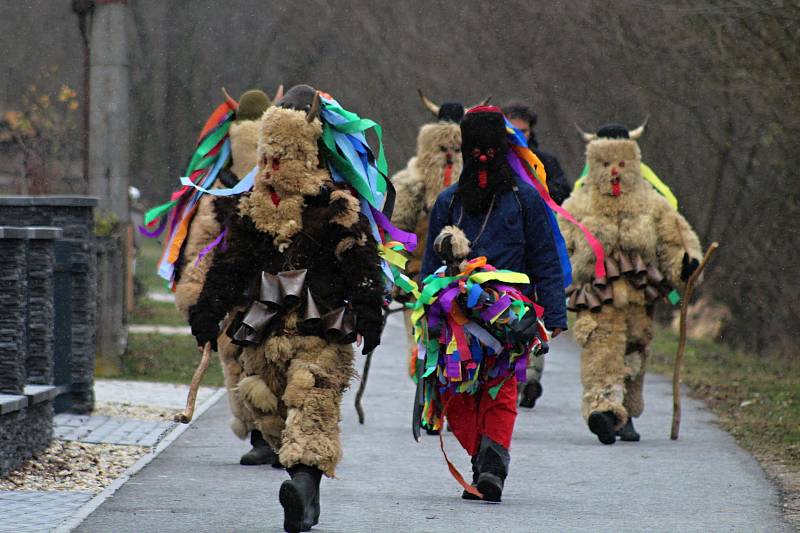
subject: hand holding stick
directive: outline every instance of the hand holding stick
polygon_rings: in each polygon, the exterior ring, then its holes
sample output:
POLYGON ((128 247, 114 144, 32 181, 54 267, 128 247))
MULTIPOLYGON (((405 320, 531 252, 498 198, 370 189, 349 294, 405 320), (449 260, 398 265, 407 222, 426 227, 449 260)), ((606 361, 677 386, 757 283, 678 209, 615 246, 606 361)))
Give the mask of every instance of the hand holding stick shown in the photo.
POLYGON ((702 261, 688 279, 681 303, 679 330, 679 342, 676 355, 673 376, 673 413, 670 438, 674 441, 678 439, 679 430, 681 418, 681 402, 680 391, 681 373, 686 340, 686 322, 689 303, 694 289, 694 285, 713 254, 719 246, 718 242, 713 242, 708 248, 702 261))
POLYGON ((209 365, 212 348, 209 341, 204 346, 201 360, 194 374, 190 385, 185 410, 179 413, 174 416, 174 421, 179 423, 188 424, 192 419, 194 413, 197 395, 200 384, 209 365))

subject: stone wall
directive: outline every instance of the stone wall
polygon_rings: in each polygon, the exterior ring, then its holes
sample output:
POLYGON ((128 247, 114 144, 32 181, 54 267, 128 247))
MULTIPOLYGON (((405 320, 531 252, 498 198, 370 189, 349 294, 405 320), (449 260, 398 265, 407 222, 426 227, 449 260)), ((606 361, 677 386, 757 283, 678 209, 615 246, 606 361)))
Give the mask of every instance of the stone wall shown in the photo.
POLYGON ((55 327, 54 316, 54 279, 55 241, 62 236, 62 229, 47 227, 16 227, 0 226, 0 476, 13 469, 30 456, 45 449, 52 439, 53 401, 59 390, 53 383, 54 352, 53 345, 55 327))
MULTIPOLYGON (((95 247, 93 210, 97 203, 97 199, 84 197, 14 197, 0 197, 0 225, 19 226, 49 226, 61 228, 63 232, 62 242, 68 247, 66 260, 54 268, 67 269, 70 273, 71 297, 71 319, 70 340, 71 346, 70 377, 70 410, 77 413, 87 413, 92 410, 94 403, 93 383, 94 377, 96 305, 96 252, 95 247)), ((41 375, 35 378, 40 381, 45 376, 41 375)))

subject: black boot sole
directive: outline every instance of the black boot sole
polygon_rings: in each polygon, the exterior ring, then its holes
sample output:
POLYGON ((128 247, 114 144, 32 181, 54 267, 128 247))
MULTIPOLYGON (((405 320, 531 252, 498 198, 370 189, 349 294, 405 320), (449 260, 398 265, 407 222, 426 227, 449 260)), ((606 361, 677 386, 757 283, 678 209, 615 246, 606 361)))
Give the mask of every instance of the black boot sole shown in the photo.
POLYGON ((462 493, 461 498, 465 500, 469 500, 474 501, 482 499, 465 490, 462 493))
POLYGON ((609 418, 602 413, 596 412, 590 414, 588 421, 589 430, 596 435, 601 443, 608 445, 614 444, 616 441, 616 434, 612 423, 610 422, 609 418))
POLYGON ((502 492, 502 482, 499 477, 489 473, 482 473, 479 477, 476 487, 483 495, 483 500, 485 501, 498 503, 501 502, 502 492))
POLYGON ((284 510, 284 531, 288 533, 299 533, 303 531, 304 504, 302 496, 291 480, 287 480, 282 483, 279 492, 279 500, 284 510))
POLYGON ((522 398, 519 405, 525 408, 533 408, 537 400, 542 395, 542 390, 541 385, 535 382, 529 382, 524 385, 522 393, 522 398))

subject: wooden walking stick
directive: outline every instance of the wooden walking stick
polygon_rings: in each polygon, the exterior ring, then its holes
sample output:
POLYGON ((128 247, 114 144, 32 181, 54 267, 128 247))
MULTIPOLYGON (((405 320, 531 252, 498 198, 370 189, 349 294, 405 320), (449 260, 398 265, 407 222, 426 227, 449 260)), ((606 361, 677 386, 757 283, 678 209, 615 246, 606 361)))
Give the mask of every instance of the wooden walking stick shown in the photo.
MULTIPOLYGON (((373 352, 369 352, 366 356, 359 386, 355 396, 355 408, 357 412, 359 423, 363 425, 365 421, 365 414, 361 402, 362 397, 365 391, 371 363, 373 352)), ((384 309, 383 328, 385 328, 389 315, 398 310, 402 310, 403 308, 392 309, 388 307, 384 309)))
POLYGON ((185 410, 179 413, 174 416, 174 421, 179 423, 188 424, 192 419, 194 413, 197 395, 200 384, 209 365, 212 348, 210 342, 207 342, 204 347, 201 360, 192 378, 187 398, 185 410))
POLYGON ((679 329, 679 342, 675 359, 672 388, 673 388, 673 413, 670 438, 674 441, 678 439, 681 417, 681 402, 680 389, 681 375, 686 339, 686 326, 688 307, 694 288, 694 284, 708 263, 711 257, 720 244, 713 242, 708 248, 702 261, 688 279, 681 303, 679 329))
POLYGON ((373 352, 369 352, 366 357, 359 387, 355 397, 355 408, 357 412, 359 423, 363 425, 365 420, 365 416, 363 408, 361 404, 361 399, 365 390, 371 364, 373 352))

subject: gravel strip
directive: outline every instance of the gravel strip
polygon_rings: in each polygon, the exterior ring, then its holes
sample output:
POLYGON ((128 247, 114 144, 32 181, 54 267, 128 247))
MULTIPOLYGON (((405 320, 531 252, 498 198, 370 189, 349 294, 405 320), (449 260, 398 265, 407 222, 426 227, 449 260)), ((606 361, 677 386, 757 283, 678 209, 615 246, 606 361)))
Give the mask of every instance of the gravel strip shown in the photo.
POLYGON ((0 480, 0 490, 69 491, 82 491, 98 493, 151 449, 147 447, 104 444, 92 444, 70 441, 54 440, 50 447, 43 452, 34 456, 6 477, 0 480))
POLYGON ((171 408, 148 405, 134 404, 126 402, 98 402, 92 412, 93 416, 106 416, 144 420, 165 421, 171 421, 175 413, 175 409, 171 408))

